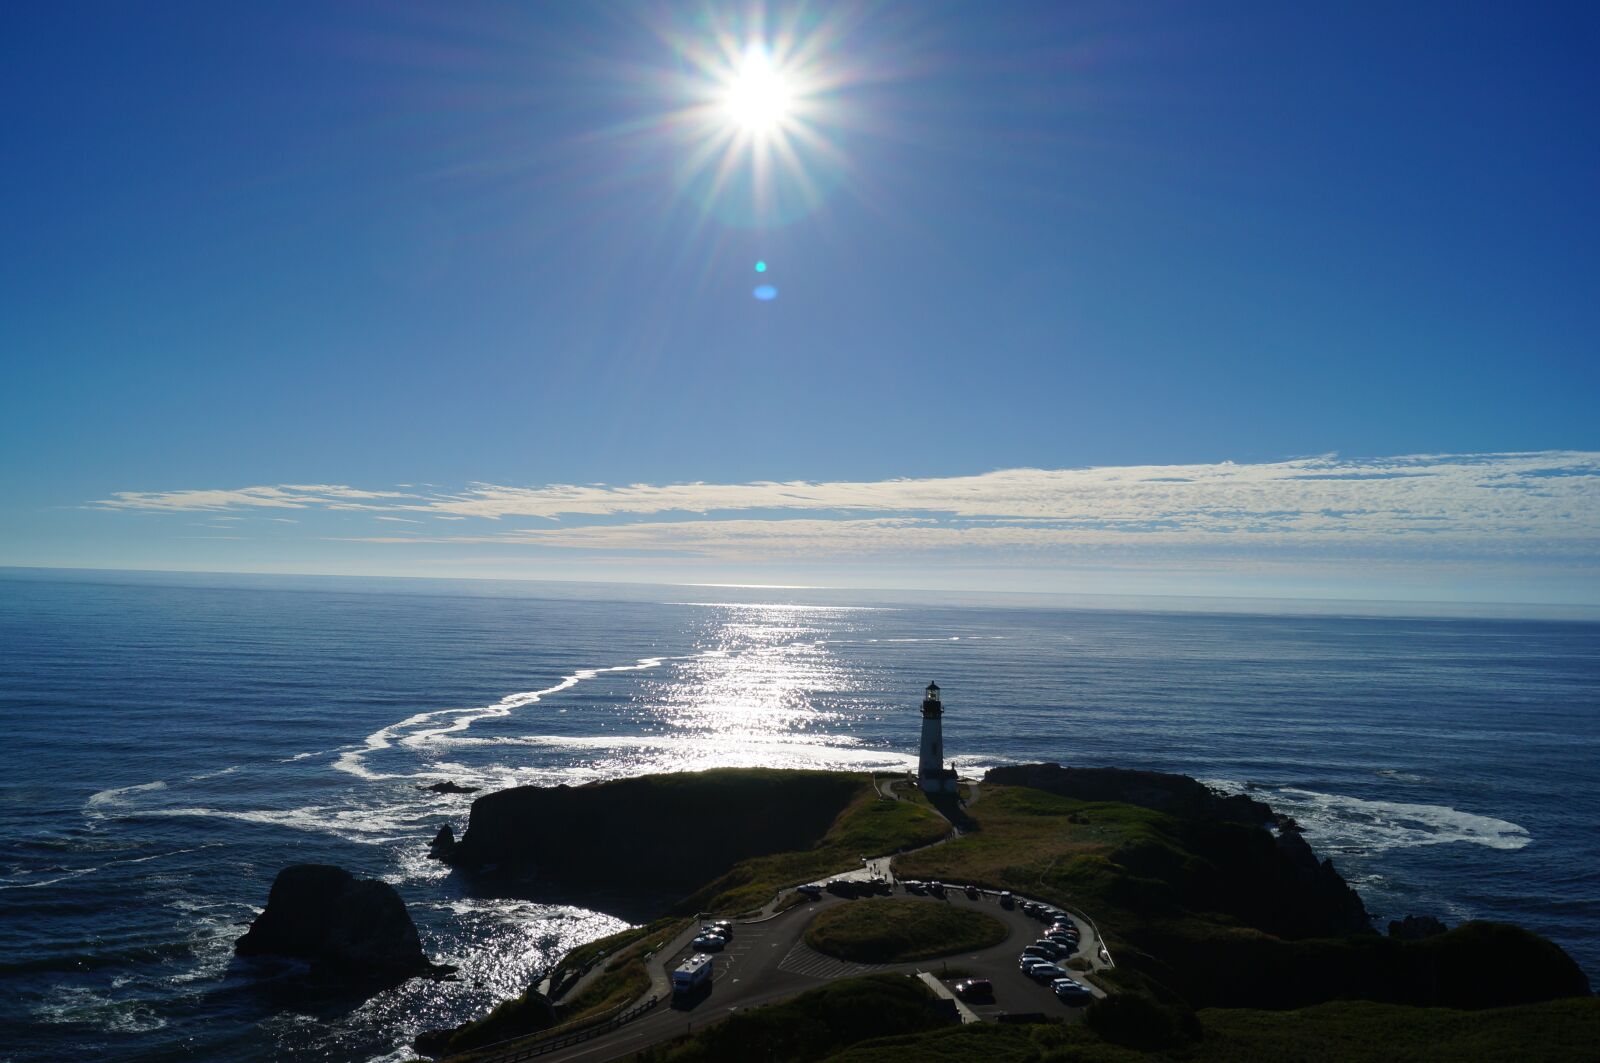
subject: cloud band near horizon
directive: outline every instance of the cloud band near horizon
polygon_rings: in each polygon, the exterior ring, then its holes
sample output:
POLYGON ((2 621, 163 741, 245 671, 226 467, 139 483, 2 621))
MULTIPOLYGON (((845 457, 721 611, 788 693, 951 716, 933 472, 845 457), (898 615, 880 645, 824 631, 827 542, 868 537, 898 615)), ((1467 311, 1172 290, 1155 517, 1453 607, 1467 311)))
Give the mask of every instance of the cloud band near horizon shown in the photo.
POLYGON ((88 505, 104 510, 280 516, 286 510, 335 512, 387 521, 369 533, 334 537, 357 542, 491 544, 627 553, 649 552, 734 558, 880 555, 942 551, 1040 558, 1062 551, 1141 548, 1163 553, 1251 548, 1427 555, 1591 559, 1600 545, 1600 452, 1555 452, 1409 456, 1352 460, 1328 456, 1267 463, 1003 470, 970 476, 854 481, 511 486, 477 483, 455 492, 416 488, 364 489, 338 484, 285 484, 227 489, 120 491, 88 505), (540 518, 541 526, 511 528, 433 523, 429 518, 450 522, 540 518), (419 524, 396 535, 396 524, 419 524))

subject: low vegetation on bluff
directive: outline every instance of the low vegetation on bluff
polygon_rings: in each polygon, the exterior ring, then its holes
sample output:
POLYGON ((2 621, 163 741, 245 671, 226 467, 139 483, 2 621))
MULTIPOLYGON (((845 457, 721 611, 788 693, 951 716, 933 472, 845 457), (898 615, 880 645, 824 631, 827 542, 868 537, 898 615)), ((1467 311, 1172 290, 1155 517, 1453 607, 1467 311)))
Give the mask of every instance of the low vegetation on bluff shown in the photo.
POLYGON ((1360 900, 1327 863, 1319 863, 1293 829, 1275 834, 1237 819, 1232 805, 1224 818, 1166 813, 1121 802, 1083 800, 1028 787, 985 784, 983 799, 968 810, 973 830, 948 843, 909 855, 896 866, 899 874, 1008 889, 1088 912, 1100 926, 1119 966, 1113 978, 1122 988, 1194 1007, 1291 1008, 1342 998, 1460 1007, 1529 1002, 1589 992, 1587 981, 1570 957, 1547 940, 1513 926, 1474 923, 1422 942, 1380 937, 1369 928, 1360 900), (1492 981, 1481 977, 1483 957, 1491 955, 1518 975, 1492 981))

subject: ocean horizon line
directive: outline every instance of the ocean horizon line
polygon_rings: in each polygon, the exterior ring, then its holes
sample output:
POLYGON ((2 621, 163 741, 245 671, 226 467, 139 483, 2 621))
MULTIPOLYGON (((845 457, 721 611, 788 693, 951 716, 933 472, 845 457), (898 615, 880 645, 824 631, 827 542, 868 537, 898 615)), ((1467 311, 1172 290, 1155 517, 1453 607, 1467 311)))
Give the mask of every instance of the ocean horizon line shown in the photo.
MULTIPOLYGON (((846 601, 909 605, 1176 613, 1212 613, 1237 615, 1346 617, 1352 619, 1470 619, 1600 623, 1600 603, 1538 602, 1227 595, 995 590, 941 587, 922 588, 689 581, 566 579, 538 576, 423 575, 316 571, 270 571, 9 564, 0 566, 0 578, 38 578, 51 575, 72 580, 123 575, 143 584, 164 576, 200 581, 207 586, 229 586, 212 580, 236 579, 257 587, 272 581, 318 580, 316 588, 280 587, 276 589, 328 589, 325 581, 348 581, 351 591, 394 583, 466 586, 478 589, 497 586, 525 589, 539 586, 619 592, 626 588, 651 588, 663 592, 710 590, 737 592, 779 591, 787 594, 835 597, 842 606, 846 601)), ((573 597, 609 599, 617 595, 586 593, 573 597)))

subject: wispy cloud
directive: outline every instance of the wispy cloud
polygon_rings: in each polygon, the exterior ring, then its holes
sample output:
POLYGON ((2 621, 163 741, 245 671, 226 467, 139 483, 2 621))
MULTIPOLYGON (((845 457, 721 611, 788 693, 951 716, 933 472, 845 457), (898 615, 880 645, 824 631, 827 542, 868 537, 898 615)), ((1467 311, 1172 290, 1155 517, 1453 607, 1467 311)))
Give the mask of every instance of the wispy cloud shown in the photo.
POLYGON ((282 508, 365 511, 399 523, 426 517, 502 522, 533 518, 562 521, 553 527, 497 528, 491 523, 480 533, 360 537, 367 542, 514 544, 571 550, 726 556, 886 555, 943 551, 1030 556, 1131 547, 1153 550, 1336 548, 1354 551, 1374 549, 1515 556, 1592 556, 1600 542, 1600 452, 1557 452, 1410 456, 1355 460, 1326 456, 1269 463, 1005 470, 970 476, 856 481, 509 486, 478 483, 456 492, 368 491, 342 485, 278 485, 232 489, 118 493, 92 504, 107 509, 179 512, 282 508))

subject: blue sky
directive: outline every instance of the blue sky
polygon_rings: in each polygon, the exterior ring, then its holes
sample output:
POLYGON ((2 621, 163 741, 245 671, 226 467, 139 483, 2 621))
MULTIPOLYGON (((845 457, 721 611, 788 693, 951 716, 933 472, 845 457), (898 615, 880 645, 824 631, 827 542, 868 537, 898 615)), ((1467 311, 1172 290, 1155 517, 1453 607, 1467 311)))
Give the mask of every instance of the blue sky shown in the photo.
POLYGON ((1594 5, 916 4, 894 6, 277 4, 14 5, 0 16, 0 352, 0 564, 1160 592, 1598 602, 1600 330, 1600 98, 1594 5), (752 186, 749 145, 734 141, 721 189, 710 178, 728 131, 704 115, 740 48, 764 44, 802 99, 785 136, 795 150, 752 186), (668 491, 666 503, 570 501, 592 484, 668 491), (739 486, 795 484, 789 500, 739 486))

